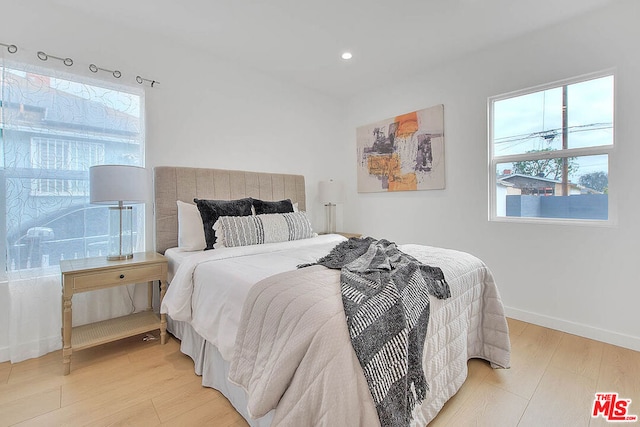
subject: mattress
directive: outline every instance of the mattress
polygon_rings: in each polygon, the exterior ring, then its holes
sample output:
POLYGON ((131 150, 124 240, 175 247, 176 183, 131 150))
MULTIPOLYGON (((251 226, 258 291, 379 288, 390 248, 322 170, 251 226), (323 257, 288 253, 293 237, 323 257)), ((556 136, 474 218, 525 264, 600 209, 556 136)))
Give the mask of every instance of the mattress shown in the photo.
POLYGON ((182 262, 189 257, 200 252, 186 251, 177 247, 175 248, 170 248, 165 251, 165 257, 168 258, 168 281, 172 282, 175 272, 179 267, 182 262))

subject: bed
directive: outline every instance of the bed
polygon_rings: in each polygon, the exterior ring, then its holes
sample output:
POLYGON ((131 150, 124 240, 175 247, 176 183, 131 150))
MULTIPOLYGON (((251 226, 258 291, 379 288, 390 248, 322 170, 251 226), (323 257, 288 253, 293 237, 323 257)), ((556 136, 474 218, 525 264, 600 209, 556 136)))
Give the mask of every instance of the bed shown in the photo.
MULTIPOLYGON (((191 203, 195 200, 235 200, 249 198, 270 201, 289 199, 300 213, 306 210, 305 180, 303 176, 181 167, 155 167, 154 172, 155 223, 155 248, 169 258, 170 285, 161 310, 168 315, 168 330, 181 341, 181 351, 193 359, 195 373, 202 376, 202 385, 220 390, 251 426, 290 425, 380 425, 375 404, 351 344, 340 301, 340 271, 319 266, 297 269, 300 264, 312 264, 347 239, 338 235, 324 235, 288 241, 191 251, 184 250, 178 239, 178 202, 191 203), (318 289, 322 289, 321 301, 331 301, 320 313, 316 303, 307 299, 318 289), (261 308, 259 298, 266 298, 277 308, 261 308), (291 337, 310 336, 303 347, 291 337), (316 329, 295 330, 316 323, 324 325, 316 329), (244 347, 253 340, 260 344, 255 348, 244 347), (304 299, 288 293, 303 292, 304 299), (290 298, 279 307, 279 298, 290 298)), ((496 368, 509 368, 510 359, 508 328, 500 296, 491 272, 484 263, 472 255, 453 250, 409 244, 397 248, 426 264, 440 267, 451 290, 451 297, 446 299, 430 298, 430 312, 421 364, 428 386, 427 397, 412 409, 410 425, 424 426, 434 418, 447 400, 463 385, 467 375, 467 359, 483 358, 496 368)))

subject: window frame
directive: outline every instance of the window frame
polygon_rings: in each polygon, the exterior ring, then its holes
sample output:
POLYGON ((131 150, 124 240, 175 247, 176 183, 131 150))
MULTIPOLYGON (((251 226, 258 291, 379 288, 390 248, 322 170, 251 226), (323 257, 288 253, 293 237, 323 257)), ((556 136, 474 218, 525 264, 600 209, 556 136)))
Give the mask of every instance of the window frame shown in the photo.
POLYGON ((489 97, 488 102, 488 178, 488 221, 493 222, 524 223, 566 225, 599 226, 611 227, 617 225, 617 212, 615 200, 615 172, 611 167, 616 146, 617 74, 615 69, 608 69, 597 72, 586 74, 489 97), (494 152, 494 105, 498 101, 565 86, 605 77, 613 76, 613 136, 611 144, 594 147, 570 148, 556 150, 498 156, 494 152), (499 164, 527 160, 539 160, 590 156, 593 155, 607 155, 608 163, 607 170, 609 186, 608 195, 608 218, 604 220, 563 218, 497 216, 497 193, 496 189, 497 183, 496 169, 499 164))
MULTIPOLYGON (((25 153, 29 153, 24 158, 30 166, 23 170, 38 169, 51 172, 51 178, 23 177, 30 185, 24 187, 28 192, 28 197, 38 198, 61 197, 61 194, 50 194, 46 191, 38 193, 37 187, 34 193, 34 181, 48 181, 52 184, 60 185, 69 190, 63 197, 77 198, 82 197, 87 199, 84 207, 90 206, 88 190, 89 184, 88 178, 76 179, 79 174, 88 174, 88 169, 78 169, 72 162, 66 164, 70 168, 59 168, 57 163, 50 169, 34 158, 34 140, 54 140, 63 144, 65 150, 72 149, 69 143, 82 145, 85 140, 92 139, 89 143, 94 149, 96 144, 104 148, 105 144, 114 143, 125 146, 139 144, 134 154, 140 158, 139 166, 145 167, 147 146, 146 129, 146 95, 144 89, 136 85, 129 85, 96 78, 90 75, 58 70, 52 67, 31 64, 23 61, 9 61, 0 59, 0 84, 6 72, 29 73, 66 81, 72 84, 84 85, 106 91, 120 92, 138 97, 140 104, 135 104, 140 111, 137 121, 141 136, 101 134, 90 130, 78 133, 74 130, 59 129, 45 125, 36 129, 47 136, 31 137, 25 153), (87 186, 86 191, 73 191, 74 186, 87 186), (64 172, 71 172, 71 177, 57 177, 64 175, 64 172), (81 185, 79 181, 84 181, 86 185, 81 185), (39 164, 34 166, 34 160, 39 164)), ((26 278, 60 270, 57 265, 13 269, 9 259, 10 249, 8 244, 4 244, 0 254, 0 283, 13 275, 26 278)), ((33 131, 32 127, 12 123, 4 122, 4 117, 0 114, 0 177, 3 184, 0 188, 0 197, 6 201, 5 181, 9 179, 16 178, 15 174, 10 174, 5 167, 4 155, 5 131, 33 131)), ((137 250, 142 251, 146 250, 147 218, 147 204, 140 204, 138 218, 141 222, 136 229, 141 236, 139 240, 140 245, 137 250)), ((5 225, 8 215, 4 207, 0 212, 0 218, 5 225)), ((0 235, 3 241, 7 242, 8 230, 3 226, 0 235)), ((105 163, 109 163, 106 152, 99 152, 98 157, 102 156, 105 163)), ((0 106, 2 106, 2 97, 0 97, 0 106)))

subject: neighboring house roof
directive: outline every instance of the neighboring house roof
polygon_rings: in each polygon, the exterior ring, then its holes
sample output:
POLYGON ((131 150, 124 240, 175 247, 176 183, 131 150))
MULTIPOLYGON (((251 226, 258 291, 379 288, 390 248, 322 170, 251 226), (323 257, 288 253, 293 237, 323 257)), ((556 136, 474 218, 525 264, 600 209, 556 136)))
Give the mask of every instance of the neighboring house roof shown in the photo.
MULTIPOLYGON (((508 186, 513 186, 517 188, 520 188, 517 183, 511 182, 510 181, 517 177, 519 181, 520 180, 535 181, 544 184, 562 184, 562 181, 551 179, 549 178, 532 176, 523 174, 515 173, 516 174, 504 175, 498 178, 497 183, 508 186)), ((569 182, 568 185, 573 188, 580 190, 580 192, 584 193, 595 194, 602 194, 602 193, 575 183, 569 182)))
MULTIPOLYGON (((53 126, 57 128, 80 129, 113 135, 128 136, 135 136, 141 132, 137 126, 139 119, 123 112, 110 107, 104 103, 97 102, 50 87, 46 78, 38 75, 29 75, 25 77, 15 74, 10 74, 11 84, 6 86, 3 98, 6 106, 21 104, 20 108, 31 111, 41 116, 41 123, 46 124, 46 128, 53 126), (58 102, 62 97, 66 101, 62 104, 58 102), (58 108, 53 107, 58 103, 58 108)), ((38 123, 30 120, 32 126, 38 123)))
POLYGON ((561 181, 550 179, 549 178, 532 176, 523 174, 515 173, 516 174, 504 175, 498 179, 501 181, 507 181, 518 177, 526 179, 538 181, 542 182, 555 183, 553 184, 561 183, 561 181))

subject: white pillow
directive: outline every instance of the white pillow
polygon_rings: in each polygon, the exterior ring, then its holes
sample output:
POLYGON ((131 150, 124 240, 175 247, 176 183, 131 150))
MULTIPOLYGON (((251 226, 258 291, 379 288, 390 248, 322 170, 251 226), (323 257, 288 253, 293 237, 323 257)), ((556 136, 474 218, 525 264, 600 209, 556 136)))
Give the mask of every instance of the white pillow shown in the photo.
POLYGON ((187 203, 181 201, 177 201, 178 211, 178 245, 180 249, 187 251, 200 251, 205 249, 206 245, 203 222, 199 211, 196 205, 187 203))

